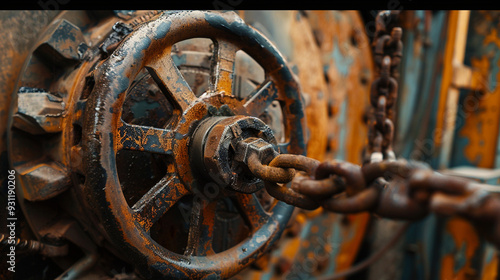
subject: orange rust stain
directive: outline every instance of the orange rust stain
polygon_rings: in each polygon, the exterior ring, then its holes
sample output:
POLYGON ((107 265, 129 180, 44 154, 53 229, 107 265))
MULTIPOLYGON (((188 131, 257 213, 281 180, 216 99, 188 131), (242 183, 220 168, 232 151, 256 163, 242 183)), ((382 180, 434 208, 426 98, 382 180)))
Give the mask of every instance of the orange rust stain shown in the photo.
POLYGON ((202 225, 203 227, 209 229, 203 234, 207 234, 204 237, 204 243, 197 245, 202 247, 204 253, 205 251, 207 255, 211 255, 215 254, 214 249, 213 251, 211 240, 213 240, 213 235, 215 219, 216 202, 209 202, 207 205, 202 208, 202 225))
POLYGON ((298 215, 297 213, 296 219, 295 217, 296 222, 302 225, 303 224, 307 221, 307 220, 304 214, 303 213, 299 213, 298 215))
POLYGON ((495 254, 492 260, 488 263, 484 265, 482 272, 482 280, 495 280, 497 279, 498 265, 499 265, 498 254, 495 254))
MULTIPOLYGON (((307 126, 309 130, 308 137, 307 151, 308 156, 318 160, 323 160, 327 144, 327 130, 324 128, 327 127, 327 89, 326 82, 322 74, 323 69, 320 50, 315 43, 311 27, 309 23, 305 18, 301 17, 301 20, 292 20, 290 28, 290 36, 293 42, 293 52, 294 62, 299 70, 298 74, 302 89, 302 92, 308 95, 309 103, 305 110, 307 122, 307 126)), ((296 19, 296 14, 292 16, 296 19)), ((293 12, 298 14, 298 11, 293 12)))
POLYGON ((493 43, 499 47, 500 49, 500 39, 498 36, 498 31, 495 29, 491 29, 491 32, 485 36, 485 38, 483 44, 486 45, 492 43, 493 43))
POLYGON ((324 64, 329 66, 326 75, 328 79, 329 118, 328 129, 328 144, 331 151, 327 157, 332 157, 341 150, 345 150, 345 160, 356 163, 361 163, 361 151, 366 144, 367 128, 363 120, 364 109, 369 105, 368 101, 371 83, 373 79, 373 64, 369 40, 365 34, 363 21, 357 11, 311 11, 313 26, 317 31, 324 64), (346 119, 344 124, 339 123, 340 106, 346 101, 346 119), (340 134, 341 129, 346 129, 346 135, 344 140, 345 146, 339 146, 340 134), (336 61, 340 56, 333 56, 333 52, 340 53, 343 61, 336 61), (339 70, 339 65, 346 68, 339 70))
POLYGON ((304 240, 302 243, 302 247, 307 248, 310 246, 310 242, 308 240, 304 240))
POLYGON ((436 117, 436 124, 434 136, 434 140, 436 147, 440 147, 442 143, 442 139, 444 127, 448 90, 451 84, 453 72, 453 66, 452 62, 455 43, 456 32, 453 32, 457 29, 458 21, 458 11, 450 11, 448 20, 446 44, 443 60, 442 80, 439 94, 439 98, 438 109, 436 117))
POLYGON ((223 41, 218 41, 218 53, 219 63, 218 67, 219 75, 217 85, 217 91, 222 92, 226 95, 232 95, 233 72, 233 68, 235 63, 235 57, 237 49, 233 44, 223 41))
MULTIPOLYGON (((498 139, 497 138, 499 132, 500 118, 500 87, 496 86, 491 92, 487 92, 482 95, 471 91, 466 98, 463 105, 465 120, 464 126, 460 129, 459 136, 469 139, 469 144, 465 147, 464 154, 467 159, 476 166, 486 168, 493 168, 495 160, 495 153, 498 139)), ((491 57, 485 55, 478 58, 472 58, 471 64, 472 68, 479 72, 481 76, 486 77, 490 70, 490 65, 491 57)), ((500 40, 497 29, 492 29, 490 33, 486 35, 482 45, 494 44, 500 49, 500 40)), ((500 80, 500 73, 498 73, 495 80, 500 80)), ((496 63, 500 68, 500 61, 496 63)))
POLYGON ((324 209, 322 208, 318 208, 318 209, 310 211, 307 211, 303 213, 300 213, 297 217, 297 219, 303 219, 301 220, 300 220, 303 224, 306 220, 311 219, 312 219, 320 215, 324 212, 324 209))
POLYGON ((297 254, 300 248, 300 238, 293 238, 288 241, 287 244, 282 244, 283 248, 282 255, 291 258, 297 254))
MULTIPOLYGON (((176 140, 173 148, 175 156, 176 161, 175 162, 177 172, 181 181, 186 182, 192 182, 194 178, 189 167, 189 161, 188 140, 186 137, 179 140, 176 140)), ((187 113, 185 117, 186 121, 179 124, 175 131, 179 134, 186 135, 189 131, 190 125, 189 125, 192 121, 201 119, 206 115, 207 111, 206 107, 201 103, 196 103, 190 109, 187 113)))
POLYGON ((465 246, 465 254, 466 262, 464 266, 459 269, 456 274, 454 270, 455 262, 455 256, 451 254, 445 255, 442 259, 441 264, 440 279, 445 280, 451 279, 464 280, 469 279, 472 268, 471 265, 471 259, 479 246, 479 238, 473 226, 462 218, 455 217, 449 219, 446 224, 446 230, 452 237, 455 244, 455 248, 459 251, 462 246, 465 246))
MULTIPOLYGON (((464 108, 465 123, 459 133, 460 136, 468 139, 469 143, 464 150, 464 154, 467 159, 478 167, 489 168, 493 168, 495 160, 495 152, 496 148, 499 125, 499 119, 500 91, 497 86, 494 91, 481 96, 472 92, 466 97, 466 101, 463 108, 464 108)), ((472 67, 478 69, 482 72, 489 70, 489 59, 484 56, 479 59, 472 59, 472 67)))
POLYGON ((311 233, 317 233, 319 230, 319 226, 317 225, 313 225, 311 228, 311 233))
POLYGON ((348 222, 346 226, 342 226, 342 244, 336 259, 336 271, 342 271, 350 267, 354 261, 356 256, 356 252, 358 251, 365 234, 369 219, 370 219, 370 213, 361 213, 363 214, 346 215, 348 222))
POLYGON ((358 12, 350 11, 346 13, 350 18, 349 22, 352 24, 352 31, 359 47, 352 49, 349 53, 354 59, 354 63, 352 64, 347 82, 348 110, 346 128, 348 128, 346 142, 346 160, 352 162, 360 164, 362 162, 361 155, 362 149, 366 146, 367 134, 367 127, 363 121, 363 116, 365 112, 365 107, 368 105, 370 86, 373 79, 373 62, 371 58, 371 49, 369 45, 368 39, 364 33, 364 24, 358 12), (363 84, 363 78, 367 80, 363 84))

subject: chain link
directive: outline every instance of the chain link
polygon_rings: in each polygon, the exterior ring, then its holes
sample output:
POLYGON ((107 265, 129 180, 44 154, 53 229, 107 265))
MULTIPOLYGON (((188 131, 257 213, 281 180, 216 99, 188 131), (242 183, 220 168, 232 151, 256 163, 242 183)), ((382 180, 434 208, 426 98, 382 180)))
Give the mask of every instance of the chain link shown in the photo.
POLYGON ((285 186, 277 183, 287 183, 291 181, 295 178, 299 178, 313 175, 316 168, 319 164, 319 161, 304 156, 285 154, 277 155, 268 165, 264 165, 259 159, 256 152, 248 157, 248 167, 253 174, 264 181, 267 192, 275 198, 288 204, 305 209, 310 210, 317 209, 320 205, 317 201, 303 194, 292 188, 288 188, 285 186), (295 170, 304 172, 299 176, 295 176, 295 170), (290 178, 289 175, 293 174, 295 177, 290 178))
POLYGON ((368 121, 368 146, 365 157, 365 162, 378 162, 385 159, 392 160, 396 159, 392 146, 392 142, 394 137, 394 109, 397 98, 398 87, 397 78, 399 75, 397 71, 399 65, 401 61, 403 46, 401 39, 403 30, 399 27, 394 27, 389 35, 387 23, 396 21, 399 11, 383 11, 378 14, 376 21, 376 30, 373 43, 374 61, 378 73, 377 78, 373 81, 370 92, 370 102, 372 107, 369 114, 368 121))

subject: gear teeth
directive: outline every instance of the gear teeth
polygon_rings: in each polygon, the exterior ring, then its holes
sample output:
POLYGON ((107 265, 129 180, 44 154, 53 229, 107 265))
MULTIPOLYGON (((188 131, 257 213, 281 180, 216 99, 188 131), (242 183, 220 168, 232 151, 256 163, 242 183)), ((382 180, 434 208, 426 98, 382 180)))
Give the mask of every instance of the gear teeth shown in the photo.
POLYGON ((36 89, 21 87, 18 94, 18 109, 13 118, 13 126, 24 131, 34 135, 38 135, 50 133, 62 132, 62 122, 65 111, 65 104, 62 98, 56 96, 42 89, 36 89))
POLYGON ((83 59, 85 53, 89 47, 79 27, 64 19, 62 19, 53 23, 41 41, 42 42, 35 51, 35 54, 56 65, 64 67, 74 65, 83 59))

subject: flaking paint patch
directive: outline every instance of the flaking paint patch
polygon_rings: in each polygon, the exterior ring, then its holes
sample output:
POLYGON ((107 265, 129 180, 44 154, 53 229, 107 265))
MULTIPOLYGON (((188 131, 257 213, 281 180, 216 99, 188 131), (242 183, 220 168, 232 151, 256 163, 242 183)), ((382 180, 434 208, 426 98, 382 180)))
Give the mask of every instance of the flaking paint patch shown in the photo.
POLYGON ((155 31, 154 39, 158 40, 164 38, 170 30, 171 25, 171 21, 161 21, 155 31))
POLYGON ((336 37, 333 42, 334 47, 333 48, 332 57, 336 67, 342 76, 346 77, 349 73, 351 66, 354 62, 354 58, 348 55, 345 55, 341 52, 338 40, 336 37))
POLYGON ((186 64, 186 54, 181 54, 183 55, 172 55, 172 59, 173 59, 175 65, 179 67, 180 66, 186 64))

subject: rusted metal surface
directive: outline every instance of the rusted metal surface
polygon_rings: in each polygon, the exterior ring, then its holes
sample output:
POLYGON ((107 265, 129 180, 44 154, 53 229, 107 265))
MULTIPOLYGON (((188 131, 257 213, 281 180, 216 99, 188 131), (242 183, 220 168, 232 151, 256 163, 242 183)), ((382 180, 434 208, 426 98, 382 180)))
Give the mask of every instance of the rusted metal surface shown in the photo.
POLYGON ((475 229, 474 229, 472 225, 465 220, 460 218, 451 218, 445 222, 443 233, 443 243, 449 246, 443 246, 440 267, 440 278, 443 279, 451 278, 462 279, 468 279, 478 277, 478 271, 474 269, 473 258, 479 249, 480 241, 475 229), (450 245, 459 249, 459 251, 448 249, 450 245), (452 245, 447 243, 454 243, 452 245))
POLYGON ((498 67, 493 61, 491 57, 498 53, 500 44, 497 37, 498 31, 496 24, 498 20, 495 15, 487 11, 473 11, 470 16, 469 31, 467 38, 467 47, 465 53, 464 64, 482 74, 480 81, 485 87, 485 91, 477 89, 461 90, 457 108, 457 129, 454 136, 456 145, 451 152, 449 166, 470 165, 486 168, 494 168, 495 160, 493 151, 496 147, 498 142, 498 114, 497 105, 499 101, 499 91, 495 82, 498 78, 496 75, 498 67))
POLYGON ((252 174, 245 171, 243 167, 234 162, 237 161, 246 162, 247 153, 256 153, 261 160, 271 157, 277 152, 275 148, 277 144, 271 129, 260 120, 254 117, 242 116, 236 116, 234 117, 214 117, 205 119, 197 128, 193 136, 191 162, 195 165, 201 164, 199 175, 204 176, 209 175, 210 178, 220 186, 228 186, 237 191, 248 193, 253 193, 264 187, 263 182, 256 180, 252 174))
POLYGON ((481 279, 485 280, 496 279, 499 274, 498 268, 499 266, 498 260, 499 258, 497 251, 493 246, 489 246, 487 245, 485 249, 484 257, 483 262, 481 268, 480 266, 481 279))
MULTIPOLYGON (((153 216, 161 216, 166 210, 163 206, 160 213, 152 203, 158 199, 180 199, 181 195, 172 194, 183 189, 194 194, 196 188, 202 187, 202 181, 193 174, 189 163, 191 134, 200 120, 211 116, 250 115, 257 114, 266 108, 253 105, 254 96, 266 91, 270 84, 266 82, 246 99, 240 100, 230 94, 232 80, 228 79, 236 50, 242 49, 256 60, 268 74, 268 78, 278 89, 277 95, 269 95, 264 99, 277 98, 283 102, 283 110, 286 122, 286 143, 279 143, 278 148, 301 154, 304 148, 302 129, 303 115, 298 85, 280 54, 269 42, 231 13, 185 12, 163 13, 153 22, 140 27, 118 47, 110 57, 95 70, 96 85, 87 106, 97 109, 85 116, 84 131, 88 132, 83 140, 87 155, 85 192, 89 194, 88 202, 103 225, 107 236, 119 250, 138 260, 137 265, 145 277, 164 275, 179 277, 201 278, 211 275, 222 277, 233 275, 263 253, 280 235, 289 217, 291 208, 282 203, 276 204, 263 225, 252 232, 251 238, 227 250, 211 255, 210 243, 213 230, 214 209, 212 201, 205 207, 199 207, 201 212, 192 214, 187 248, 198 248, 188 250, 185 256, 174 253, 156 244, 134 220, 133 209, 141 209, 137 207, 128 208, 120 192, 112 157, 118 148, 135 148, 155 153, 162 151, 174 157, 173 174, 168 175, 176 183, 174 188, 169 184, 161 186, 159 190, 145 196, 151 203, 153 216), (126 134, 116 134, 115 129, 129 125, 119 121, 120 109, 123 104, 126 90, 142 67, 146 68, 156 82, 175 106, 174 117, 167 129, 145 128, 127 128, 134 133, 126 134), (208 92, 197 98, 180 74, 170 57, 169 50, 175 42, 198 36, 211 38, 215 41, 214 48, 216 53, 208 92), (134 142, 134 146, 119 144, 120 139, 134 142), (155 40, 144 40, 143 33, 151 34, 155 40)), ((271 102, 258 102, 265 107, 271 102)))
POLYGON ((306 195, 312 197, 322 198, 329 197, 337 193, 340 193, 345 190, 344 183, 337 180, 335 180, 339 177, 327 178, 320 180, 313 180, 303 177, 299 177, 292 182, 292 188, 298 192, 306 195))
POLYGON ((295 173, 293 169, 285 169, 269 165, 270 166, 263 165, 261 161, 256 154, 251 154, 248 159, 248 166, 251 172, 256 176, 268 182, 287 183, 291 181, 294 177, 295 173))
POLYGON ((406 223, 401 226, 392 237, 392 238, 378 250, 373 253, 370 257, 355 265, 348 269, 342 270, 338 273, 334 274, 334 275, 321 278, 322 279, 327 279, 331 280, 336 279, 341 279, 349 276, 361 271, 374 264, 383 260, 382 256, 387 253, 387 251, 394 247, 397 242, 399 242, 402 236, 406 231, 410 223, 406 223))
POLYGON ((308 140, 308 156, 318 160, 325 160, 325 150, 327 149, 328 131, 325 127, 328 127, 328 92, 327 83, 324 76, 320 74, 323 70, 323 61, 320 47, 315 43, 314 34, 314 29, 307 13, 302 13, 298 11, 294 11, 291 16, 296 20, 290 21, 290 39, 293 43, 292 61, 296 66, 298 70, 298 77, 301 82, 303 93, 307 99, 307 103, 305 107, 305 112, 307 116, 308 140))
MULTIPOLYGON (((3 187, 7 187, 6 175, 8 174, 7 169, 12 168, 8 161, 7 156, 10 152, 7 145, 7 136, 9 128, 8 123, 9 113, 11 113, 11 102, 16 90, 16 83, 19 79, 19 75, 23 72, 23 64, 30 55, 33 45, 49 23, 60 12, 48 10, 42 11, 0 11, 0 21, 3 27, 0 33, 4 39, 1 43, 3 51, 0 56, 2 62, 0 80, 0 87, 2 91, 0 98, 0 183, 3 187)), ((39 255, 29 255, 24 258, 21 252, 16 260, 18 265, 31 267, 16 274, 16 276, 28 278, 38 274, 42 270, 47 271, 47 277, 57 277, 59 272, 57 266, 49 259, 43 258, 39 255)), ((16 214, 18 218, 16 232, 18 238, 25 239, 36 239, 35 235, 32 231, 29 222, 29 218, 24 218, 27 213, 18 208, 16 214)), ((7 201, 4 197, 2 190, 1 201, 2 209, 7 201)), ((1 279, 10 279, 10 275, 2 272, 1 279)), ((0 217, 5 220, 7 212, 2 210, 0 217)), ((8 271, 3 261, 0 269, 3 271, 8 271)))
MULTIPOLYGON (((231 13, 142 11, 129 13, 72 11, 61 14, 43 33, 27 61, 16 88, 9 131, 11 163, 20 177, 19 191, 24 214, 28 214, 30 225, 42 246, 51 246, 58 242, 77 250, 56 261, 64 277, 98 276, 97 266, 107 269, 123 266, 131 278, 135 267, 141 277, 151 278, 168 276, 190 278, 230 277, 251 264, 257 270, 250 276, 267 278, 320 276, 339 272, 337 279, 360 270, 358 266, 346 270, 353 262, 369 221, 369 212, 389 218, 418 220, 430 213, 462 218, 440 219, 442 231, 436 240, 449 240, 433 259, 441 277, 493 279, 498 271, 498 256, 488 252, 473 226, 498 247, 498 200, 492 187, 435 174, 423 165, 403 162, 381 162, 364 166, 337 161, 322 163, 300 156, 276 156, 278 151, 307 155, 317 160, 332 155, 359 164, 366 127, 362 124, 363 104, 376 108, 369 137, 372 151, 391 159, 397 85, 389 76, 399 63, 402 48, 398 31, 378 34, 374 53, 375 61, 382 66, 383 82, 375 80, 370 100, 371 61, 363 26, 356 12, 294 11, 282 13, 287 31, 276 37, 291 36, 277 48, 231 13), (292 208, 286 204, 314 210, 320 206, 327 210, 297 211, 285 229, 292 208), (96 255, 97 245, 106 245, 106 257, 96 255), (283 231, 286 237, 272 255, 267 253, 275 247, 283 231), (391 62, 384 58, 383 45, 391 50, 391 62), (210 38, 205 41, 183 40, 198 36, 210 38), (105 262, 112 254, 118 264, 105 262), (325 130, 328 115, 330 133, 325 130), (60 212, 72 218, 64 221, 60 212), (41 238, 52 233, 50 240, 41 238)), ((484 62, 480 68, 454 67, 446 84, 481 91, 480 99, 487 85, 478 85, 490 70, 484 62)), ((262 33, 276 35, 278 27, 270 31, 260 26, 262 33)), ((487 151, 497 142, 495 137, 489 136, 487 151)), ((430 32, 430 19, 427 15, 424 28, 430 32)), ((473 124, 468 117, 464 128, 473 124)), ((494 33, 486 41, 493 42, 494 33)), ((438 110, 438 119, 445 116, 438 110)))
MULTIPOLYGON (((215 178, 224 178, 224 163, 230 165, 237 146, 228 146, 225 137, 232 134, 236 142, 251 137, 258 137, 270 143, 275 151, 305 153, 304 112, 298 83, 277 49, 267 40, 231 13, 187 12, 159 13, 137 12, 137 17, 123 24, 117 24, 116 14, 71 11, 62 14, 46 31, 27 62, 19 83, 10 131, 12 164, 21 176, 24 210, 30 217, 31 225, 37 235, 42 235, 42 228, 54 230, 62 225, 46 226, 57 219, 58 214, 44 202, 55 198, 56 204, 84 225, 90 238, 98 244, 107 238, 118 246, 108 249, 120 258, 137 260, 143 277, 151 277, 156 273, 196 278, 217 275, 223 277, 233 275, 261 255, 279 238, 290 216, 292 207, 280 202, 268 205, 265 198, 251 194, 257 190, 241 189, 249 195, 219 189, 217 184, 207 184, 215 178), (100 155, 111 155, 124 159, 156 162, 160 169, 151 171, 155 176, 141 183, 152 184, 149 189, 142 187, 133 190, 133 182, 123 182, 124 189, 98 186, 101 177, 88 165, 100 155), (185 222, 192 225, 183 252, 172 252, 162 247, 162 253, 148 245, 160 246, 149 235, 158 237, 158 224, 165 224, 161 217, 186 197, 193 197, 192 212, 185 222), (243 95, 238 92, 232 93, 237 50, 243 50, 263 67, 264 81, 243 95), (221 240, 214 228, 221 223, 215 212, 221 209, 213 198, 227 197, 247 225, 240 226, 238 221, 233 227, 251 229, 234 240, 211 246, 212 239, 221 240), (194 61, 193 55, 174 48, 175 42, 199 36, 212 38, 213 55, 202 55, 202 60, 194 61), (191 85, 182 76, 194 66, 199 67, 209 79, 204 92, 200 86, 193 95, 191 85), (220 119, 220 123, 197 130, 201 136, 202 161, 198 159, 193 151, 195 129, 202 119, 220 119), (271 105, 280 109, 270 128, 259 120, 248 116, 261 117, 271 105), (123 194, 115 206, 97 202, 107 190, 123 194), (91 150, 102 144, 93 139, 112 136, 112 145, 104 145, 110 151, 101 153, 91 150), (147 251, 135 257, 122 253, 134 243, 147 251), (94 116, 100 130, 109 124, 110 133, 88 133, 94 116), (206 195, 207 186, 210 191, 220 192, 207 200, 197 200, 200 190, 206 195), (92 199, 76 199, 90 193, 89 186, 103 193, 92 199), (107 103, 98 98, 119 98, 119 102, 105 109, 107 103), (128 211, 128 216, 117 215, 118 221, 108 219, 121 211, 128 211), (120 230, 116 224, 132 226, 136 230, 120 230), (115 89, 115 94, 101 91, 108 86, 115 89), (165 250, 173 262, 159 260, 165 256, 165 250), (144 22, 159 17, 158 25, 144 22), (277 143, 273 136, 275 130, 281 135, 277 143), (201 176, 203 168, 213 176, 201 176), (111 77, 120 77, 124 81, 110 81, 111 77), (201 161, 201 170, 191 171, 201 161), (140 36, 144 33, 155 34, 150 38, 140 36), (115 75, 124 69, 129 75, 115 75), (145 152, 159 156, 144 157, 145 152), (155 101, 166 107, 153 106, 155 101), (21 149, 26 145, 31 147, 28 151, 21 149), (125 94, 124 85, 131 86, 125 94), (43 220, 36 212, 45 214, 43 220), (120 153, 126 150, 138 153, 120 153), (210 162, 220 166, 214 169, 210 162), (132 237, 138 230, 143 233, 132 237), (159 60, 155 54, 163 54, 159 60)), ((68 258, 58 263, 66 276, 93 275, 92 267, 105 261, 87 250, 93 246, 74 239, 79 230, 61 232, 61 238, 69 240, 85 251, 86 257, 80 259, 68 258)), ((112 166, 113 175, 108 178, 133 178, 112 166)), ((119 169, 129 169, 123 163, 118 162, 119 169)))
MULTIPOLYGON (((441 240, 441 245, 438 252, 440 261, 439 270, 439 275, 449 275, 462 279, 466 279, 469 277, 477 277, 485 279, 492 279, 496 278, 498 265, 495 262, 495 254, 490 253, 496 247, 486 240, 479 232, 480 228, 476 228, 473 223, 466 219, 458 217, 440 218, 440 223, 444 226, 439 226, 437 237, 441 240)), ((463 166, 441 171, 443 174, 461 177, 471 179, 480 183, 491 184, 498 185, 498 170, 494 170, 485 168, 469 167, 463 166)), ((490 190, 495 192, 495 189, 490 190)))
MULTIPOLYGON (((326 198, 320 202, 324 209, 335 212, 346 213, 354 213, 366 211, 371 211, 381 216, 396 219, 416 220, 421 219, 431 212, 446 216, 459 216, 469 220, 475 227, 477 231, 493 244, 499 248, 500 218, 499 214, 500 201, 496 187, 460 178, 435 173, 426 166, 418 162, 410 163, 403 161, 384 161, 366 164, 362 167, 356 166, 349 163, 335 163, 325 162, 320 165, 309 163, 309 175, 315 170, 315 179, 320 180, 332 174, 344 177, 346 189, 344 196, 337 195, 330 198, 326 198)), ((453 226, 461 220, 450 219, 447 231, 453 236, 458 236, 455 242, 467 250, 463 258, 458 259, 455 255, 449 256, 444 254, 441 269, 441 276, 445 278, 450 277, 468 277, 477 276, 477 272, 473 267, 472 262, 479 243, 474 230, 469 226, 453 226), (461 265, 459 270, 452 264, 456 261, 466 263, 461 265), (463 229, 457 232, 457 227, 463 229)), ((301 207, 310 207, 304 204, 305 199, 289 199, 299 197, 295 194, 287 193, 275 197, 301 207)), ((294 163, 302 162, 300 156, 288 155, 289 160, 281 167, 286 168, 294 167, 294 163)), ((295 168, 304 169, 299 163, 295 168)), ((295 184, 302 184, 297 179, 295 184)))
POLYGON ((365 30, 365 24, 357 11, 307 11, 315 37, 321 52, 324 75, 327 77, 328 113, 329 118, 328 127, 328 145, 326 158, 334 157, 356 163, 362 163, 361 153, 364 147, 367 134, 366 125, 363 121, 366 107, 369 106, 369 99, 370 86, 373 79, 374 69, 372 54, 368 37, 365 30))

